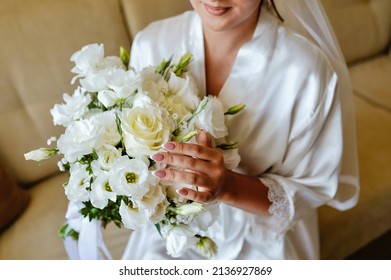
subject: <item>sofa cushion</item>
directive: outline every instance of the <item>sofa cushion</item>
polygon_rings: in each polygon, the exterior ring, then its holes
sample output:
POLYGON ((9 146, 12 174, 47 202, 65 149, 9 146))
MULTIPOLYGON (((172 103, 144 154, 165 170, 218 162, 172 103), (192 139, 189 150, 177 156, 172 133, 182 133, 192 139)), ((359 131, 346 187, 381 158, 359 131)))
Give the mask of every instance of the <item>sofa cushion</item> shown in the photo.
POLYGON ((31 200, 27 209, 0 237, 0 259, 66 259, 66 255, 63 247, 62 242, 57 233, 64 220, 67 202, 62 186, 68 175, 62 174, 44 181, 30 189, 31 195, 31 200))
MULTIPOLYGON (((68 202, 64 193, 63 185, 69 177, 66 173, 57 175, 38 184, 29 190, 31 195, 31 201, 26 211, 10 226, 0 236, 0 260, 8 259, 17 260, 23 259, 32 260, 60 260, 68 258, 65 251, 62 240, 57 233, 65 221, 65 216, 68 202)), ((107 246, 114 259, 120 259, 124 250, 129 237, 130 231, 126 229, 119 229, 113 224, 109 224, 103 234, 107 246)))
POLYGON ((69 84, 73 75, 70 71, 73 65, 69 60, 72 54, 86 44, 95 43, 105 43, 106 54, 117 54, 120 46, 130 48, 130 40, 125 27, 121 9, 120 0, 91 0, 75 1, 28 0, 22 1, 2 0, 0 7, 0 39, 1 43, 0 62, 0 71, 1 75, 0 84, 0 154, 16 176, 17 180, 23 183, 29 183, 37 181, 58 171, 55 159, 38 164, 24 160, 23 154, 29 151, 46 145, 46 140, 52 136, 58 136, 62 131, 60 127, 54 127, 49 111, 57 102, 63 102, 62 97, 63 92, 72 93, 76 86, 69 84))
POLYGON ((391 1, 387 0, 322 0, 322 2, 339 41, 343 52, 348 63, 363 59, 377 54, 380 52, 385 52, 390 41, 391 29, 391 1))
POLYGON ((387 55, 384 55, 353 66, 350 69, 351 76, 355 95, 359 96, 374 105, 391 111, 391 57, 387 55))
POLYGON ((17 185, 14 179, 7 168, 0 164, 0 232, 4 230, 25 210, 28 204, 30 197, 28 193, 17 185))
POLYGON ((346 257, 388 231, 391 227, 391 209, 390 205, 391 197, 391 157, 391 136, 390 132, 391 124, 391 110, 390 112, 382 108, 376 107, 359 97, 354 97, 357 122, 358 155, 359 159, 361 188, 359 201, 356 207, 344 212, 340 212, 331 208, 326 206, 321 208, 319 212, 320 218, 321 252, 322 259, 341 259, 346 257))
MULTIPOLYGON (((123 8, 126 16, 126 20, 128 28, 132 38, 136 35, 136 33, 145 27, 149 23, 160 19, 179 14, 183 12, 192 8, 190 1, 186 0, 164 0, 164 5, 155 3, 160 1, 154 0, 122 0, 123 8), (157 6, 159 8, 153 8, 157 6)), ((159 2, 163 4, 163 0, 159 2)))

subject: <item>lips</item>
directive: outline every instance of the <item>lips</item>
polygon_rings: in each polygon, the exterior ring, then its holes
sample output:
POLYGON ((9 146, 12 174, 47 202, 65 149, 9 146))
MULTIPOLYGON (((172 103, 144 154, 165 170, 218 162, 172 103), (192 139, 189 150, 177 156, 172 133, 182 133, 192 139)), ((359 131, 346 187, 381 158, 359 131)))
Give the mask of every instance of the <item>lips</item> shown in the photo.
POLYGON ((206 3, 204 3, 204 6, 207 12, 212 15, 215 16, 221 16, 225 14, 229 11, 230 8, 229 7, 225 7, 213 6, 206 3))

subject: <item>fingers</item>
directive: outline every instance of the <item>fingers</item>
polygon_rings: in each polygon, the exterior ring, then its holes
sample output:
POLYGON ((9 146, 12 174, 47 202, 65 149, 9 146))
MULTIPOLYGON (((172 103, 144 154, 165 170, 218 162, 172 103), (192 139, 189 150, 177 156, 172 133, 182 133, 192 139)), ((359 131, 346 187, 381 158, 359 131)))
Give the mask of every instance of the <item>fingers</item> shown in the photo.
POLYGON ((212 198, 214 197, 212 193, 208 191, 200 192, 202 191, 197 191, 187 188, 181 188, 183 189, 179 189, 178 192, 181 196, 193 201, 199 202, 202 203, 209 202, 214 199, 212 198))
POLYGON ((186 188, 182 188, 178 190, 178 194, 187 199, 198 202, 203 203, 211 201, 214 197, 213 193, 210 189, 206 187, 201 186, 206 186, 210 183, 208 177, 203 175, 197 174, 193 172, 185 172, 176 170, 168 169, 158 170, 154 172, 154 176, 158 177, 159 179, 168 180, 178 180, 185 183, 189 185, 195 185, 198 187, 197 190, 186 188))
POLYGON ((188 199, 199 202, 207 202, 211 200, 221 187, 225 172, 223 155, 217 150, 212 148, 212 140, 209 134, 202 130, 197 135, 197 140, 198 144, 185 143, 179 142, 170 142, 163 145, 167 152, 160 152, 150 157, 156 162, 166 164, 167 168, 154 171, 153 175, 160 179, 199 187, 196 190, 185 188, 179 189, 179 194, 188 199))
POLYGON ((197 144, 186 143, 176 142, 170 142, 163 145, 163 148, 167 150, 168 152, 178 154, 184 155, 200 159, 209 161, 213 161, 219 153, 215 150, 208 147, 197 144))
POLYGON ((189 185, 193 185, 201 187, 207 187, 211 185, 213 185, 212 179, 209 177, 203 174, 190 171, 186 171, 174 169, 160 169, 158 170, 153 172, 153 175, 159 178, 159 179, 178 182, 184 183, 189 185))
POLYGON ((158 153, 150 157, 154 160, 159 163, 163 163, 168 165, 172 167, 177 167, 183 169, 187 169, 202 173, 206 173, 212 168, 213 168, 212 164, 208 161, 203 160, 199 160, 193 157, 178 154, 168 153, 158 153))
POLYGON ((212 148, 212 140, 209 134, 203 130, 200 130, 198 134, 197 135, 197 141, 200 145, 212 148))

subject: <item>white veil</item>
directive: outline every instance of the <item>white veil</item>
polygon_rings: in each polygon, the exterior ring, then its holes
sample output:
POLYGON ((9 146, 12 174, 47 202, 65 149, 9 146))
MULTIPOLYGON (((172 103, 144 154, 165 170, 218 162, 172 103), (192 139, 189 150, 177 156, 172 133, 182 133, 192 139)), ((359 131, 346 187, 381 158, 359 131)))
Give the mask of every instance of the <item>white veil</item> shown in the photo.
POLYGON ((340 97, 341 102, 343 126, 343 155, 339 181, 340 185, 337 193, 329 205, 341 210, 345 210, 351 208, 357 203, 360 186, 359 185, 359 177, 355 123, 355 113, 354 115, 352 88, 349 73, 342 53, 335 35, 324 10, 320 0, 275 0, 276 7, 284 20, 284 24, 294 31, 316 43, 326 55, 337 74, 338 78, 338 86, 337 90, 340 97))

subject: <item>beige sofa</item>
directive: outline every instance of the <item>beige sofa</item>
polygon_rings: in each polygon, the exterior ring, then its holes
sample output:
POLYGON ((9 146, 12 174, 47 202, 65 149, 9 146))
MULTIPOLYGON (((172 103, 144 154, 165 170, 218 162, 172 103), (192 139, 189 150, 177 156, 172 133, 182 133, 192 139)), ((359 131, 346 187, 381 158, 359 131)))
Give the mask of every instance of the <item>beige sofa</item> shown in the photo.
MULTIPOLYGON (((62 94, 74 90, 70 83, 72 77, 70 55, 88 43, 104 43, 107 54, 117 54, 119 46, 130 47, 133 36, 151 20, 169 16, 190 8, 188 0, 22 0, 1 0, 0 11, 0 39, 1 43, 0 62, 0 219, 0 259, 67 259, 66 253, 57 232, 63 222, 67 203, 62 186, 67 179, 66 174, 60 173, 56 165, 58 158, 40 163, 24 161, 23 153, 44 145, 49 136, 61 134, 60 127, 53 127, 49 110, 55 103, 62 102, 62 94)), ((320 226, 322 259, 343 259, 382 234, 391 229, 391 145, 391 57, 388 53, 391 30, 391 0, 360 1, 356 0, 324 0, 325 8, 329 15, 349 65, 354 87, 362 190, 359 204, 353 209, 343 213, 324 207, 320 210, 320 226)), ((111 227, 103 233, 114 258, 120 257, 128 235, 127 231, 111 227)))

